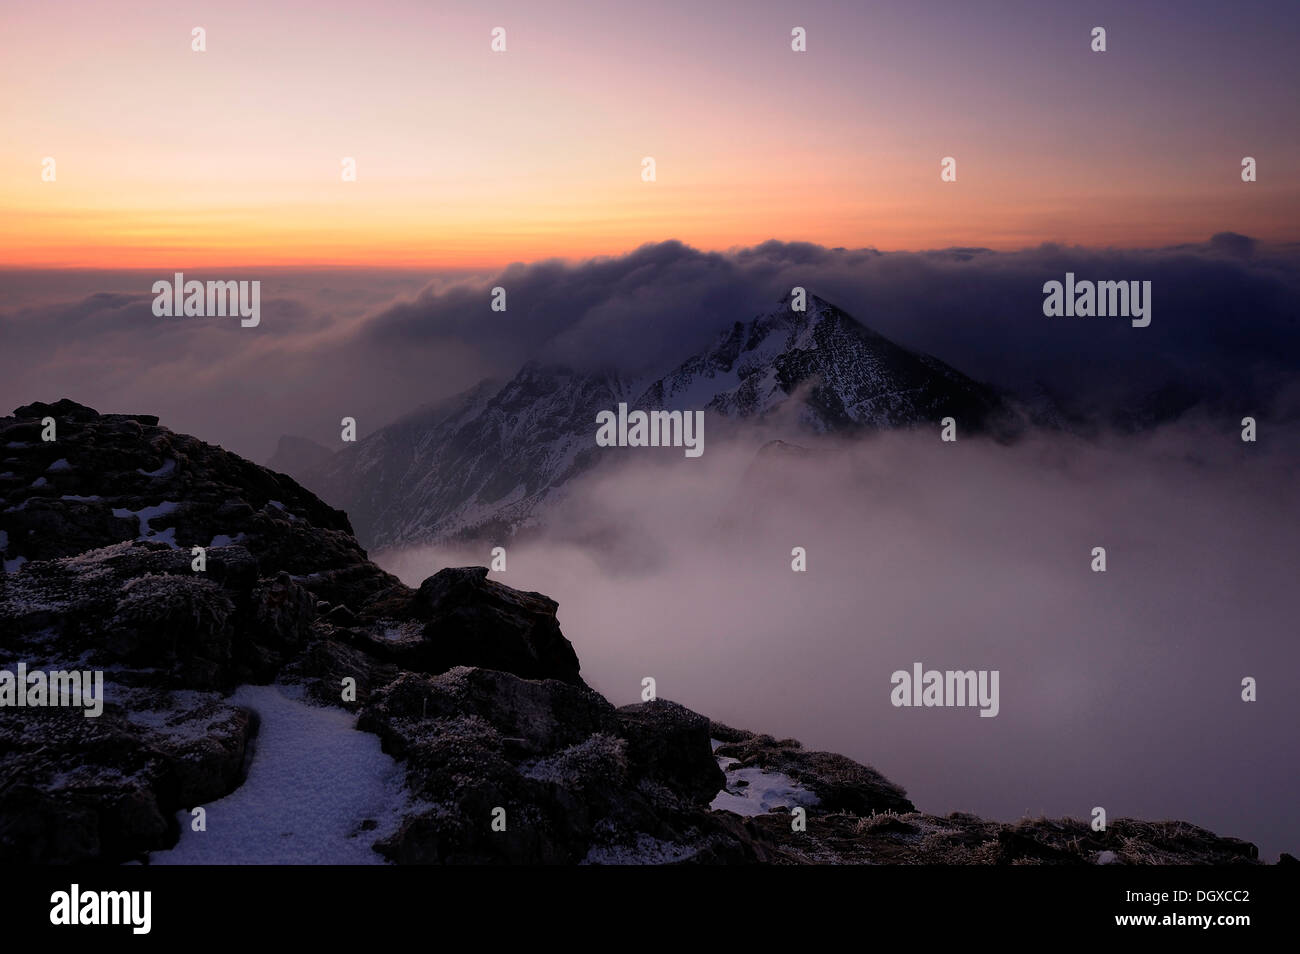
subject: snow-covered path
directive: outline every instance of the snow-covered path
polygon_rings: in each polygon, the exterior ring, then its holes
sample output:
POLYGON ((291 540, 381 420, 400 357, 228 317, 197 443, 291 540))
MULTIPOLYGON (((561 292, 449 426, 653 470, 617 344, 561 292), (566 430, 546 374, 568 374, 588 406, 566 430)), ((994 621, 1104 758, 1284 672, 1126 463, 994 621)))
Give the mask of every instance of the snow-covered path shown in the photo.
POLYGON ((370 848, 376 840, 394 832, 408 802, 404 769, 381 750, 378 736, 353 729, 355 716, 341 709, 316 707, 303 701, 299 686, 242 686, 229 701, 257 712, 261 722, 247 779, 233 794, 206 805, 206 832, 192 832, 189 812, 180 813, 181 837, 175 849, 151 854, 150 864, 378 864, 384 860, 370 848), (372 831, 359 830, 363 820, 378 823, 372 831))

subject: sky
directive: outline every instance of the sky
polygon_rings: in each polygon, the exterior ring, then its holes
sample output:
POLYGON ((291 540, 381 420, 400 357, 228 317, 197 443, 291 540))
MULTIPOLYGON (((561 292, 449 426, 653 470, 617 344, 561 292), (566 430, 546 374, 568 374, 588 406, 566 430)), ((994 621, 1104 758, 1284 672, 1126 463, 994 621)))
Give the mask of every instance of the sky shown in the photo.
POLYGON ((26 267, 161 268, 294 265, 498 267, 514 261, 616 255, 665 238, 714 251, 770 240, 909 250, 974 245, 1005 250, 1052 242, 1132 248, 1199 240, 1228 229, 1266 242, 1293 239, 1300 201, 1296 92, 1300 85, 1300 10, 1293 2, 1178 3, 690 2, 406 3, 98 2, 74 0, 51 4, 4 4, 0 17, 0 264, 26 267), (1242 157, 1258 160, 1258 182, 1241 182, 1242 157), (940 160, 956 159, 956 182, 940 182, 940 160), (1096 25, 1107 29, 1107 52, 1089 49, 1096 25), (807 30, 807 52, 790 50, 794 26, 807 30), (342 182, 342 158, 356 159, 357 181, 342 182), (491 30, 506 29, 506 52, 491 51, 491 30), (193 27, 206 30, 206 52, 191 50, 193 27), (655 158, 655 182, 642 181, 642 158, 655 158), (55 181, 41 180, 46 157, 55 159, 55 181))

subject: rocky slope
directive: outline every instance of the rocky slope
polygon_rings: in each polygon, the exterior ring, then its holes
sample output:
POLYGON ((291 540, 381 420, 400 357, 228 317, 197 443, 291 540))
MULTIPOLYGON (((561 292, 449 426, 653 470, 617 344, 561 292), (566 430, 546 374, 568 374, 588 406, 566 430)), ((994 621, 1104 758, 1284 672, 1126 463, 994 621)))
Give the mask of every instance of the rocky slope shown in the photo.
POLYGON ((805 311, 794 312, 789 296, 768 313, 734 325, 703 350, 656 378, 631 382, 615 374, 594 374, 530 363, 502 388, 486 383, 445 405, 411 415, 312 466, 304 458, 293 472, 326 500, 347 510, 366 546, 385 547, 467 536, 503 541, 512 533, 544 519, 543 510, 574 476, 598 464, 603 450, 595 445, 595 415, 626 401, 630 408, 704 411, 710 436, 739 423, 767 422, 800 434, 850 434, 863 430, 938 426, 942 417, 953 416, 966 434, 989 432, 1004 439, 1016 433, 1022 422, 1001 396, 934 358, 909 351, 874 332, 832 304, 811 295, 805 311))
POLYGON ((412 590, 368 561, 343 513, 322 504, 292 479, 160 426, 153 416, 104 414, 67 401, 24 406, 0 421, 0 665, 33 669, 101 669, 106 675, 104 714, 86 719, 79 708, 0 708, 0 862, 124 862, 176 844, 181 813, 238 789, 257 748, 258 715, 229 701, 235 686, 273 681, 302 685, 319 704, 347 707, 405 768, 411 808, 373 849, 400 863, 821 862, 1253 862, 1254 846, 1178 823, 1115 821, 1104 835, 1072 820, 998 825, 963 815, 938 818, 917 813, 901 787, 845 757, 722 726, 667 700, 616 708, 583 682, 574 649, 559 629, 554 601, 492 582, 483 567, 445 569, 412 590), (493 811, 504 806, 510 819, 505 831, 492 830, 493 811), (807 831, 793 831, 790 808, 807 811, 807 831), (44 418, 57 422, 56 440, 41 440, 44 418), (193 547, 205 548, 206 568, 193 569, 193 547), (356 699, 344 699, 345 680, 355 680, 356 699))

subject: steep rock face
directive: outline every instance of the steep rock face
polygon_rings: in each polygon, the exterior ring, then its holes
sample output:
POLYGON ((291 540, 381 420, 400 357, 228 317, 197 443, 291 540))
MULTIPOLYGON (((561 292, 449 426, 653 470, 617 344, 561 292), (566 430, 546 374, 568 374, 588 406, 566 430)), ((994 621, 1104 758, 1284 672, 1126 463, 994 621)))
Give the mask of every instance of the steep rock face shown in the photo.
POLYGON ((416 668, 432 672, 444 671, 452 665, 472 665, 511 672, 526 678, 558 678, 568 682, 580 682, 578 658, 570 642, 562 635, 556 616, 558 604, 542 594, 519 591, 487 579, 485 567, 469 567, 443 570, 422 582, 411 608, 416 618, 429 620, 423 629, 423 658, 416 668))
POLYGON ((499 540, 544 520, 544 512, 572 478, 596 465, 603 455, 595 443, 596 414, 626 402, 631 408, 704 411, 711 431, 719 422, 740 423, 780 418, 794 430, 819 434, 931 426, 952 415, 966 434, 987 432, 1005 440, 1019 432, 1020 419, 999 395, 938 360, 898 346, 814 295, 803 312, 794 312, 789 296, 768 314, 732 326, 707 347, 657 378, 633 383, 615 374, 585 374, 566 368, 529 363, 503 388, 487 382, 434 410, 414 414, 333 455, 325 465, 303 474, 303 480, 325 499, 348 510, 367 546, 384 547, 462 537, 499 540))

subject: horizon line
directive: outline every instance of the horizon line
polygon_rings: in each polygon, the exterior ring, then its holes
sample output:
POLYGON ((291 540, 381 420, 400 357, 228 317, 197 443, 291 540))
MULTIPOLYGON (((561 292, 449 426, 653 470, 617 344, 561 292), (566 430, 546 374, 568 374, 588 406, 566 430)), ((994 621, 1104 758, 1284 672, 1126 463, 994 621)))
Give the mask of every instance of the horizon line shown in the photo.
POLYGON ((580 255, 544 255, 529 259, 515 259, 466 263, 449 261, 406 261, 396 264, 350 260, 318 260, 255 262, 232 260, 111 265, 87 263, 32 264, 0 262, 0 272, 138 271, 203 269, 328 270, 384 271, 405 272, 423 270, 478 272, 544 264, 571 266, 626 257, 644 249, 678 244, 688 251, 703 255, 734 256, 769 246, 806 246, 837 253, 870 253, 882 255, 918 255, 957 252, 1008 255, 1051 248, 1122 252, 1187 250, 1210 247, 1215 237, 1224 236, 1248 239, 1259 250, 1281 250, 1300 245, 1300 236, 1283 239, 1262 239, 1228 229, 1224 229, 1201 238, 1172 243, 1150 244, 1089 244, 1056 240, 1004 247, 963 244, 927 247, 885 249, 870 245, 860 246, 830 245, 809 240, 768 238, 752 244, 737 244, 722 248, 704 248, 676 238, 649 240, 621 250, 580 255))

